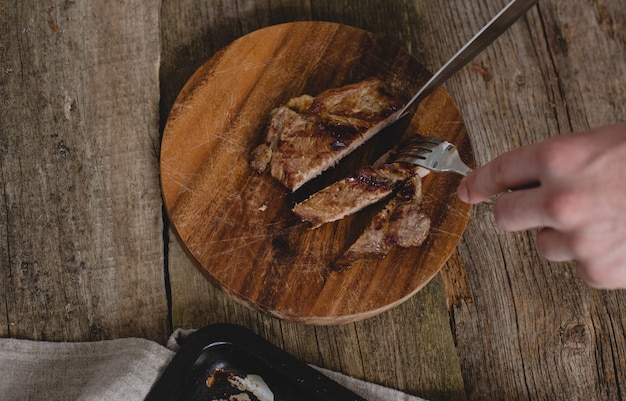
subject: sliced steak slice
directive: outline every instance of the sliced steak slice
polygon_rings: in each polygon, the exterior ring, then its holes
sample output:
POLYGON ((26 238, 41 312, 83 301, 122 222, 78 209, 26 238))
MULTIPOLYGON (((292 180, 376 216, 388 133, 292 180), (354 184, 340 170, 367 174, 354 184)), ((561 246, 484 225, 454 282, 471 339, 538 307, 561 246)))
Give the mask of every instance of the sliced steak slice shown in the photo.
POLYGON ((341 257, 335 261, 334 267, 339 270, 350 267, 355 261, 371 257, 385 257, 394 246, 409 247, 421 245, 427 236, 430 229, 430 219, 423 211, 421 206, 422 198, 421 179, 418 175, 414 175, 403 185, 397 193, 372 220, 366 229, 341 257))
POLYGON ((368 206, 378 202, 392 194, 397 185, 418 172, 419 168, 411 164, 391 162, 393 163, 384 163, 377 167, 369 166, 361 168, 349 176, 332 184, 317 192, 305 200, 295 205, 292 210, 300 219, 311 223, 314 229, 326 223, 336 221, 363 209, 368 206))
POLYGON ((357 83, 325 91, 315 97, 304 95, 290 100, 287 104, 272 111, 270 122, 266 130, 264 142, 253 150, 250 165, 260 173, 269 168, 271 175, 292 191, 294 191, 332 166, 385 127, 390 122, 386 119, 400 109, 404 103, 389 93, 381 79, 374 77, 357 83))
POLYGON ((387 152, 371 165, 359 169, 354 173, 343 179, 338 181, 315 193, 305 200, 295 205, 291 210, 303 221, 312 223, 312 228, 316 228, 326 223, 336 221, 361 210, 388 197, 399 185, 413 175, 417 174, 422 178, 431 171, 410 163, 395 161, 397 153, 403 149, 404 143, 401 143, 394 148, 387 152))

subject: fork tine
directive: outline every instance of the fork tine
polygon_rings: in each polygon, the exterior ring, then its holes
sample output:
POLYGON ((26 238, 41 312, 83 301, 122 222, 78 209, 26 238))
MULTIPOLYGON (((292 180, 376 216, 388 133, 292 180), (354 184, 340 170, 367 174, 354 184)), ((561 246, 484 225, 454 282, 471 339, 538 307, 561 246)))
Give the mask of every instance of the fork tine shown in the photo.
POLYGON ((430 137, 426 137, 418 135, 408 139, 401 144, 396 154, 399 157, 415 157, 425 159, 427 155, 433 152, 435 148, 441 144, 444 140, 440 138, 430 137))
POLYGON ((450 171, 465 175, 471 171, 471 170, 461 159, 455 146, 443 138, 429 137, 418 135, 403 142, 394 155, 394 160, 398 161, 411 163, 437 172, 450 171))

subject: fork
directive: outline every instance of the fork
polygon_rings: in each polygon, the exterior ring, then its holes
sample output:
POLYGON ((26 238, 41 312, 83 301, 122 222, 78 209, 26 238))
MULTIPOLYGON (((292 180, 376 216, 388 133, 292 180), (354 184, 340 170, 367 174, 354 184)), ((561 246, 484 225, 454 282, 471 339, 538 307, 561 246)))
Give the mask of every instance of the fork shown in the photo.
MULTIPOLYGON (((539 0, 512 0, 495 16, 443 65, 400 110, 388 117, 387 126, 407 115, 409 107, 419 103, 495 40, 532 7, 539 0)), ((464 175, 472 171, 461 159, 455 146, 442 138, 428 137, 418 135, 406 141, 396 155, 395 160, 411 163, 438 172, 453 172, 464 175)))
POLYGON ((417 165, 436 172, 452 172, 460 174, 464 176, 473 170, 462 161, 455 145, 441 138, 416 135, 403 142, 393 156, 394 161, 410 163, 417 165))

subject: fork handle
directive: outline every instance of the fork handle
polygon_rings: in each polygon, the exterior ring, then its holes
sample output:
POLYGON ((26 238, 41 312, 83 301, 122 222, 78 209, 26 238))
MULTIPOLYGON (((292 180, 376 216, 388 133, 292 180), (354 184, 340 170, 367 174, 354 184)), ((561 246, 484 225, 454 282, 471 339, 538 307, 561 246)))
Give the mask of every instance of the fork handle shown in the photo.
POLYGON ((463 163, 463 162, 459 162, 459 163, 449 167, 448 171, 454 172, 460 174, 464 176, 472 172, 472 169, 463 163))
POLYGON ((467 164, 463 163, 463 161, 457 157, 457 158, 452 159, 452 161, 446 166, 441 169, 441 171, 449 171, 451 172, 460 174, 465 176, 472 172, 472 169, 467 166, 467 164))
POLYGON ((420 102, 433 91, 465 65, 478 54, 488 46, 534 5, 539 0, 512 0, 509 4, 502 9, 499 13, 478 32, 453 56, 439 69, 402 109, 398 115, 402 116, 411 105, 416 102, 420 102))

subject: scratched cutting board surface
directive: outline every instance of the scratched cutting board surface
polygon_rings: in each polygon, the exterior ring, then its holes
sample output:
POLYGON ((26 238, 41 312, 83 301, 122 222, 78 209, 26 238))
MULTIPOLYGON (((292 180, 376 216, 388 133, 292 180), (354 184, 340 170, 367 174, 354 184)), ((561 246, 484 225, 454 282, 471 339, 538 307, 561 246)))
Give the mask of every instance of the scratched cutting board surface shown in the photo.
POLYGON ((324 90, 376 76, 384 78, 405 102, 431 75, 419 62, 394 45, 365 31, 349 26, 319 22, 296 22, 268 27, 243 36, 217 53, 194 73, 180 93, 168 117, 161 148, 161 180, 165 205, 171 224, 191 258, 213 283, 244 304, 279 318, 296 322, 321 325, 345 323, 373 316, 400 304, 421 289, 441 268, 455 248, 468 222, 470 207, 457 200, 456 190, 460 177, 450 173, 430 174, 424 180, 424 208, 433 221, 427 241, 420 247, 394 249, 384 258, 367 259, 343 271, 332 270, 332 264, 358 236, 381 205, 375 205, 343 220, 314 229, 297 219, 290 210, 294 202, 370 162, 400 139, 416 134, 443 137, 456 144, 464 160, 473 166, 473 154, 462 117, 448 93, 443 89, 437 90, 417 107, 412 115, 378 135, 335 168, 293 194, 268 175, 257 174, 249 166, 250 153, 262 140, 271 110, 292 98, 303 94, 316 95, 324 90))

